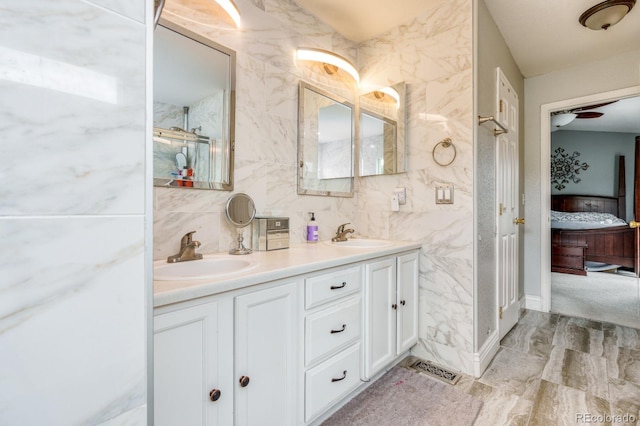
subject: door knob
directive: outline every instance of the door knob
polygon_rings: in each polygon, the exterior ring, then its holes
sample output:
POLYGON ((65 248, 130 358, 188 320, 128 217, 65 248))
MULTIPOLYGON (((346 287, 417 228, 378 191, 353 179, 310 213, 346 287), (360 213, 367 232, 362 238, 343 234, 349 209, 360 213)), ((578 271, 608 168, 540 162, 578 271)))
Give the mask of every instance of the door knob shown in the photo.
POLYGON ((219 399, 221 395, 221 391, 217 389, 214 389, 209 392, 210 400, 214 402, 218 400, 219 399))
POLYGON ((245 387, 249 385, 250 380, 249 376, 241 376, 239 380, 240 385, 241 387, 245 387))
POLYGON ((525 223, 525 219, 523 218, 518 218, 516 217, 513 222, 516 225, 524 225, 525 223))
POLYGON ((630 228, 636 228, 640 227, 640 222, 632 221, 630 221, 629 224, 630 228))

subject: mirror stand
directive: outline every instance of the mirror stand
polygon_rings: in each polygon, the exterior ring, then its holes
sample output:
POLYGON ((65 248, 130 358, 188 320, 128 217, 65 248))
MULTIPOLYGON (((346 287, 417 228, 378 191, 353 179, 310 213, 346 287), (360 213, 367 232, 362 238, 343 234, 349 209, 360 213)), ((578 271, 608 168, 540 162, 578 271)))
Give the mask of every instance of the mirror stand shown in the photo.
POLYGON ((241 255, 252 254, 253 250, 245 247, 243 242, 244 240, 243 234, 244 228, 240 227, 236 228, 237 234, 237 244, 235 248, 230 249, 229 254, 236 255, 241 255))
POLYGON ((251 224, 255 216, 255 206, 251 197, 243 193, 239 193, 231 196, 227 201, 225 212, 228 222, 236 227, 237 237, 237 245, 229 250, 229 254, 236 255, 244 255, 252 253, 252 249, 245 247, 243 234, 244 228, 251 224))

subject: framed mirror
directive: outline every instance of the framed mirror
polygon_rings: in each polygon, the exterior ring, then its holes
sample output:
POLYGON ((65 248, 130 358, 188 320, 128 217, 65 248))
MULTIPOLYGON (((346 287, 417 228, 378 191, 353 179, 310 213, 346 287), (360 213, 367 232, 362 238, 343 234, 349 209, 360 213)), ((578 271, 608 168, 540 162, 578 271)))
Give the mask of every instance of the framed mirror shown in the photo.
POLYGON ((298 194, 331 196, 352 197, 354 192, 353 178, 354 174, 354 105, 347 100, 300 81, 299 92, 298 166, 298 194))
POLYGON ((184 188, 233 190, 234 139, 235 69, 236 60, 234 52, 188 30, 161 19, 154 32, 154 85, 153 89, 154 119, 153 143, 154 186, 184 188))
POLYGON ((404 82, 359 96, 359 176, 384 175, 402 173, 407 171, 406 124, 406 84, 404 82))

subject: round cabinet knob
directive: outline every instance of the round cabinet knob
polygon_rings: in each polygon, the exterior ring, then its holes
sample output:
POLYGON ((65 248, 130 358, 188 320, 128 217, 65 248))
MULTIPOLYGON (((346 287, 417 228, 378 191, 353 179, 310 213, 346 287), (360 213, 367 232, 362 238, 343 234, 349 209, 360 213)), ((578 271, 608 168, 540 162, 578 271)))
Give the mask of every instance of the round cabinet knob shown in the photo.
POLYGON ((402 306, 405 306, 406 302, 405 300, 401 300, 400 303, 402 306))
POLYGON ((221 391, 218 389, 212 389, 209 394, 211 401, 215 402, 215 401, 219 400, 219 399, 221 395, 221 391))
POLYGON ((250 382, 250 378, 247 376, 241 376, 239 380, 239 382, 241 387, 245 387, 248 386, 249 382, 250 382))

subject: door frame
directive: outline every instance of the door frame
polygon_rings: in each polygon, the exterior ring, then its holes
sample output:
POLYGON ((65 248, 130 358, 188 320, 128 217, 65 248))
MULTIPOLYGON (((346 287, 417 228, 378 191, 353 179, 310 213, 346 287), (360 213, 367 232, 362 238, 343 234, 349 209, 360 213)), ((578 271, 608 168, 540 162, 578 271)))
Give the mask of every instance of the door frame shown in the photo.
POLYGON ((540 227, 541 231, 540 240, 541 292, 540 308, 542 312, 551 312, 551 233, 550 228, 551 192, 550 161, 551 149, 550 144, 551 140, 550 121, 549 117, 551 112, 595 103, 604 102, 640 95, 640 86, 632 86, 632 87, 599 93, 545 104, 541 104, 540 115, 541 135, 540 133, 541 145, 540 178, 541 182, 540 201, 540 227))

